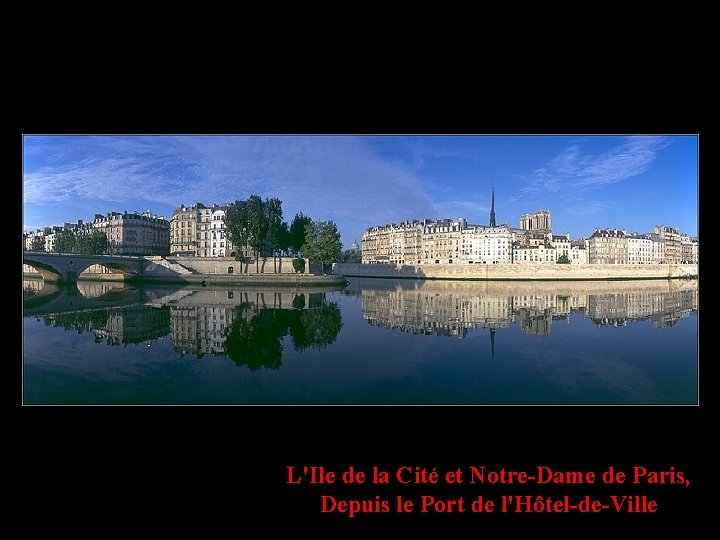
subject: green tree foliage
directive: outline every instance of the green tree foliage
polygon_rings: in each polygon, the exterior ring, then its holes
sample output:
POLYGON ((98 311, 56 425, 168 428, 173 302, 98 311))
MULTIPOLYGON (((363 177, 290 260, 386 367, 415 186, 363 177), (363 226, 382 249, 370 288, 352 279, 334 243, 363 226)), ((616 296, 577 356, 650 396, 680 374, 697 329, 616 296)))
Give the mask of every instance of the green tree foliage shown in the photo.
POLYGON ((302 273, 305 271, 305 259, 301 258, 294 258, 292 261, 293 268, 295 272, 302 273))
POLYGON ((305 243, 302 248, 303 255, 313 262, 320 262, 323 266, 323 272, 325 269, 325 265, 339 260, 341 255, 342 246, 336 224, 332 221, 315 221, 306 225, 305 231, 306 235, 305 243))
POLYGON ((76 237, 78 252, 85 254, 92 254, 97 255, 105 253, 109 244, 107 236, 105 232, 94 229, 89 234, 81 235, 76 237))
MULTIPOLYGON (((247 229, 248 235, 248 245, 258 254, 263 254, 265 247, 268 243, 267 238, 268 225, 266 219, 265 205, 262 199, 257 195, 251 195, 248 199, 246 203, 248 219, 247 229)), ((256 257, 256 271, 259 271, 259 257, 256 257)))
MULTIPOLYGON (((234 245, 238 252, 242 252, 248 244, 249 232, 249 218, 247 210, 247 202, 242 200, 237 200, 225 213, 224 219, 228 240, 234 245)), ((242 256, 239 255, 235 258, 242 260, 242 256)))
POLYGON ((35 236, 32 240, 30 250, 34 252, 41 252, 45 251, 45 241, 44 237, 39 236, 35 236))
POLYGON ((290 234, 289 227, 287 222, 283 221, 279 233, 279 248, 282 252, 287 254, 289 252, 291 239, 290 234))
POLYGON ((556 262, 558 264, 570 264, 571 262, 568 256, 564 254, 559 256, 556 262))
POLYGON ((274 255, 280 248, 282 240, 281 236, 283 227, 282 214, 282 202, 277 197, 270 199, 266 199, 263 203, 264 219, 266 228, 265 233, 265 243, 268 248, 265 253, 274 255))
POLYGON ((289 228, 290 241, 289 242, 289 247, 293 255, 297 255, 300 254, 302 248, 305 243, 306 233, 306 226, 314 221, 311 218, 301 213, 297 213, 294 217, 289 228))
POLYGON ((55 233, 54 251, 57 253, 76 253, 77 241, 75 233, 72 230, 64 229, 55 233))
MULTIPOLYGON (((284 249, 284 245, 288 243, 286 230, 287 226, 282 220, 282 202, 277 198, 263 200, 260 196, 253 194, 246 200, 237 200, 228 210, 224 218, 228 239, 240 250, 248 247, 260 255, 266 256, 271 255, 275 256, 278 251, 284 249)), ((259 258, 256 258, 256 268, 259 272, 259 258)))
POLYGON ((348 263, 362 263, 361 255, 361 251, 345 250, 341 255, 339 262, 348 263))
POLYGON ((264 222, 266 226, 263 255, 269 254, 273 256, 274 271, 277 272, 276 263, 276 257, 283 241, 282 203, 278 197, 264 200, 263 204, 264 222))

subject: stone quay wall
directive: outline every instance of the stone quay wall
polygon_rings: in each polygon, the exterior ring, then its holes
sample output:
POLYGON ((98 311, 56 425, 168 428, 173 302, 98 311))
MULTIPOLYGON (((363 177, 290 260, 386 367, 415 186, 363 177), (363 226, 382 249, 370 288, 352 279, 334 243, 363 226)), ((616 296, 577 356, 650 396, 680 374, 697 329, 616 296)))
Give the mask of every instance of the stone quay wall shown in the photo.
POLYGON ((434 264, 429 265, 334 263, 332 273, 349 277, 466 280, 530 280, 534 281, 551 280, 616 280, 694 278, 698 278, 698 264, 624 264, 612 265, 590 264, 581 265, 559 264, 507 264, 485 265, 434 264))
MULTIPOLYGON (((261 274, 295 274, 292 263, 293 257, 277 257, 274 262, 272 257, 261 258, 256 266, 255 258, 250 258, 248 262, 243 262, 236 260, 232 257, 164 257, 165 260, 173 264, 178 264, 194 273, 205 274, 221 274, 230 275, 229 268, 233 267, 232 274, 256 274, 258 267, 261 274)), ((310 266, 306 258, 305 273, 309 274, 310 266)))

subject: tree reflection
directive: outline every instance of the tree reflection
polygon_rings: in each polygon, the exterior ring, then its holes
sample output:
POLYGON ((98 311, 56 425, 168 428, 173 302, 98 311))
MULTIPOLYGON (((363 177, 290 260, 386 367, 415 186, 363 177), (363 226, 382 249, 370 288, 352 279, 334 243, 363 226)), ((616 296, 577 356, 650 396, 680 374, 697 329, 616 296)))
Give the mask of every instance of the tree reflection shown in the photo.
POLYGON ((340 310, 335 302, 320 307, 306 310, 294 310, 290 312, 289 332, 295 349, 300 352, 308 348, 320 350, 324 349, 336 340, 342 326, 340 310))
POLYGON ((77 330, 78 334, 84 331, 93 331, 107 328, 109 318, 109 314, 108 310, 94 310, 92 311, 84 311, 70 312, 48 315, 43 318, 46 325, 50 326, 61 327, 67 330, 77 330))
POLYGON ((342 326, 340 309, 336 303, 324 303, 309 309, 301 309, 305 302, 298 301, 299 295, 293 302, 294 309, 265 308, 253 311, 251 305, 247 303, 236 306, 233 324, 226 330, 225 352, 238 366, 243 365, 252 370, 263 368, 278 370, 282 363, 283 337, 289 335, 296 351, 301 352, 308 348, 323 349, 335 341, 342 326))

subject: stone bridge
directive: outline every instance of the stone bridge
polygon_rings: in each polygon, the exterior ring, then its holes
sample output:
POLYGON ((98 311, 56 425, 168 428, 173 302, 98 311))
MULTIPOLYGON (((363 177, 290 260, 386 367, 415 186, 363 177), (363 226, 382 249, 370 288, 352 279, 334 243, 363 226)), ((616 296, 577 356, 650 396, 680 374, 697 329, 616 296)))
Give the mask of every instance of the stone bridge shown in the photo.
POLYGON ((26 251, 23 255, 23 263, 34 267, 41 275, 46 282, 56 282, 73 283, 77 282, 78 275, 91 266, 97 264, 101 265, 113 271, 128 275, 142 275, 148 261, 143 256, 105 255, 62 254, 39 252, 30 252, 26 251))

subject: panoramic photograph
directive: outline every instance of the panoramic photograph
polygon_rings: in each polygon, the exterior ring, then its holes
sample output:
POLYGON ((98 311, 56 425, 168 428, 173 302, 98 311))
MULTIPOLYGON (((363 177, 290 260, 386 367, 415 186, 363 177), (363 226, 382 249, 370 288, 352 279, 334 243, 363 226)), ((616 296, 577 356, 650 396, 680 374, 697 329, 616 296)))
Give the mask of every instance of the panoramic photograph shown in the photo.
POLYGON ((698 405, 699 240, 698 235, 698 138, 697 134, 437 135, 94 135, 24 134, 23 139, 22 403, 29 406, 146 405, 439 406, 616 406, 698 405))

